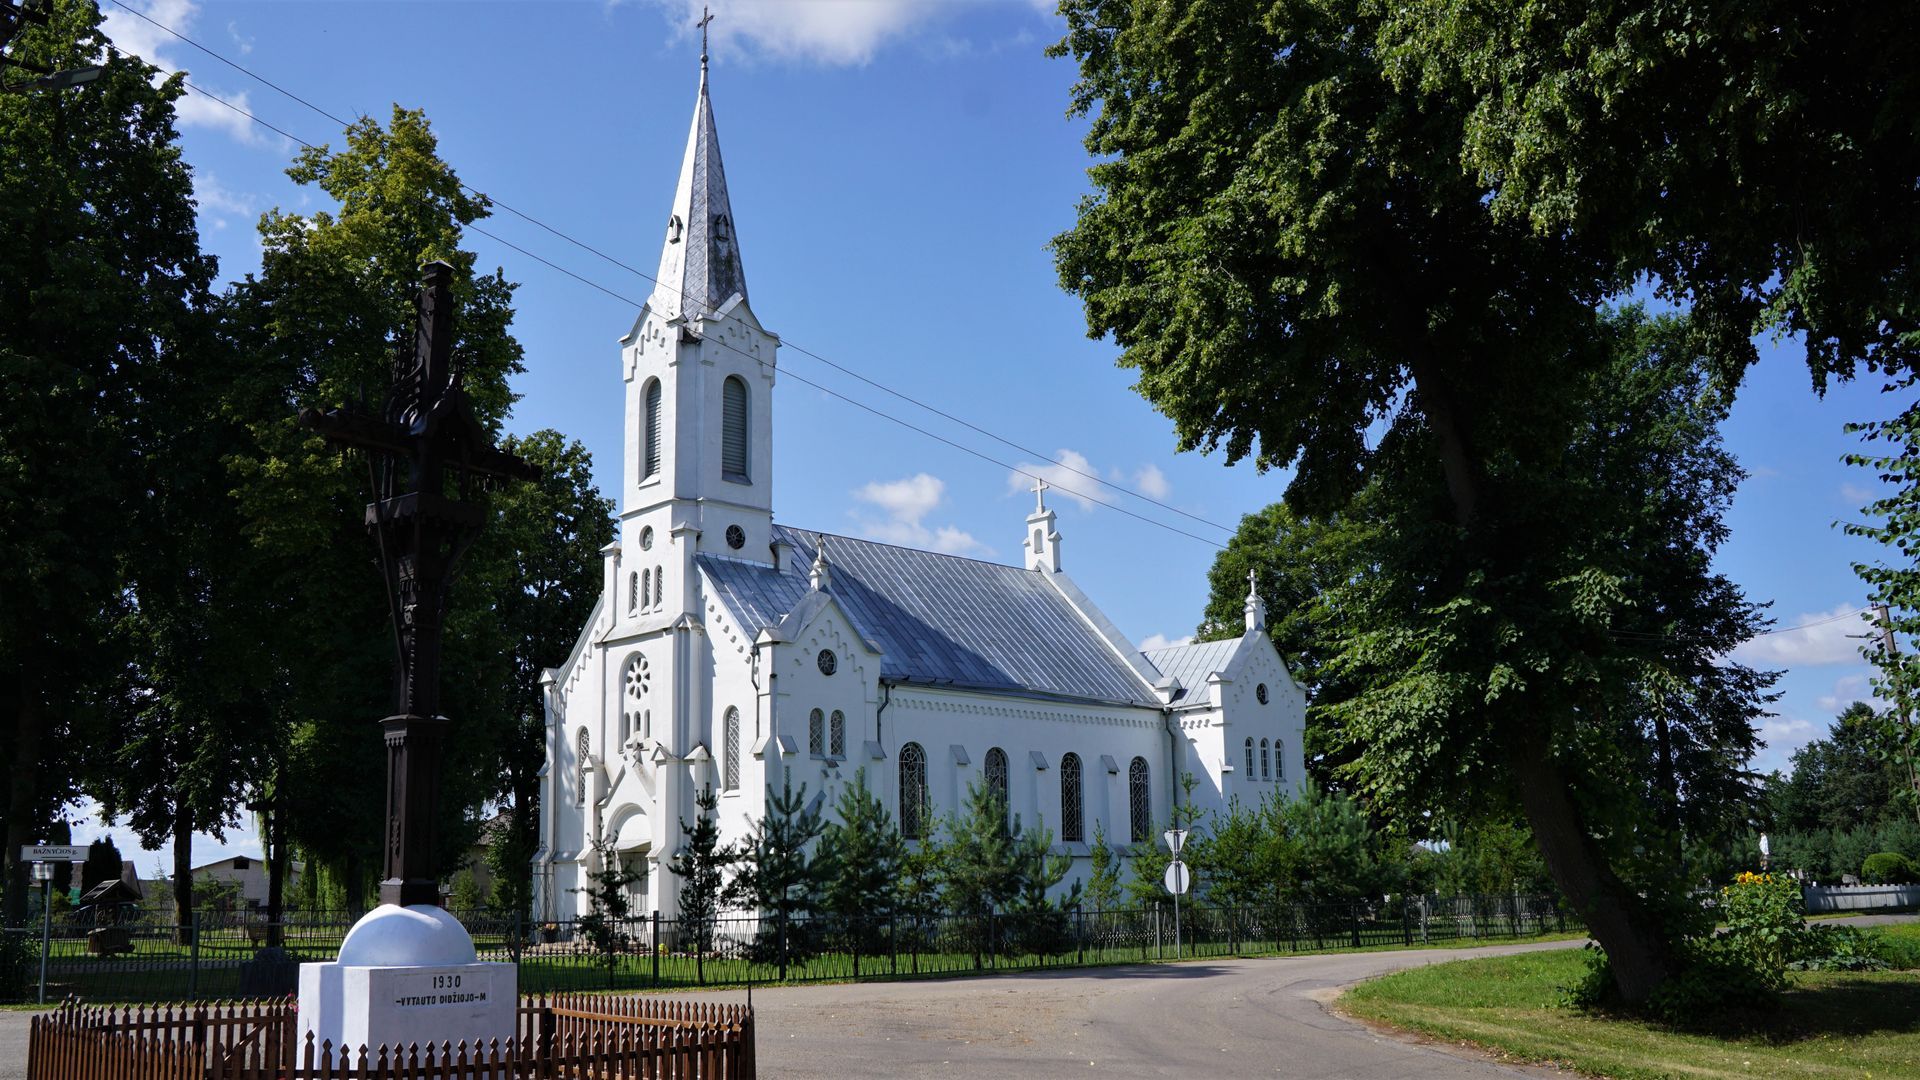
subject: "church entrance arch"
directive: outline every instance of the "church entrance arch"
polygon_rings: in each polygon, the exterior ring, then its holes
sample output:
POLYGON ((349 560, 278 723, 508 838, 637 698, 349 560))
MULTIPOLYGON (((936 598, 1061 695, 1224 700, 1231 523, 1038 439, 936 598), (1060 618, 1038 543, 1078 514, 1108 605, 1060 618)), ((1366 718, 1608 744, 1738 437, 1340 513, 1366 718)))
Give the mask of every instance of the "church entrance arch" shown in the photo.
POLYGON ((628 878, 625 888, 631 917, 642 917, 650 912, 649 895, 651 882, 652 836, 650 819, 643 809, 631 804, 617 808, 611 818, 612 826, 607 833, 611 838, 610 848, 612 859, 628 878))

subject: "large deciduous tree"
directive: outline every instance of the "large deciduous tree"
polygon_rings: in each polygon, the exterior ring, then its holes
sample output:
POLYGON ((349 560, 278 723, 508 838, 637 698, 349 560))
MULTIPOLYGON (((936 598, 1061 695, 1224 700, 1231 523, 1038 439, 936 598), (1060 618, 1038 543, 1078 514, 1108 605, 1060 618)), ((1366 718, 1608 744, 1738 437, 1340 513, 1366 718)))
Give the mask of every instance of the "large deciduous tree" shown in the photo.
POLYGON ((1055 247, 1063 284, 1083 299, 1091 332, 1113 336, 1144 395, 1174 421, 1181 445, 1296 470, 1287 501, 1306 517, 1346 513, 1374 529, 1364 572, 1346 586, 1338 674, 1357 688, 1338 718, 1357 755, 1351 773, 1375 805, 1445 809, 1477 797, 1522 811, 1557 882, 1607 951, 1621 994, 1641 1001, 1675 970, 1677 929, 1659 899, 1677 880, 1671 837, 1685 808, 1741 789, 1763 676, 1741 669, 1723 680, 1708 662, 1754 629, 1756 612, 1706 567, 1737 470, 1700 427, 1716 418, 1656 407, 1703 391, 1696 377, 1658 383, 1667 362, 1691 373, 1695 334, 1634 316, 1608 320, 1596 308, 1622 284, 1614 252, 1573 230, 1541 231, 1489 212, 1490 187, 1460 164, 1472 101, 1396 86, 1379 43, 1387 24, 1371 3, 1277 0, 1250 17, 1244 4, 1212 0, 1150 5, 1113 0, 1067 0, 1068 35, 1056 50, 1080 61, 1073 108, 1091 115, 1092 193, 1055 247), (1607 411, 1607 396, 1624 386, 1647 415, 1607 411), (1662 455, 1674 459, 1671 480, 1656 477, 1662 455))
MULTIPOLYGON (((385 759, 375 723, 391 706, 394 631, 362 517, 370 494, 364 461, 333 452, 294 419, 300 409, 357 402, 377 411, 387 391, 397 355, 410 350, 420 264, 439 259, 454 266, 454 358, 480 423, 496 432, 513 401, 507 378, 520 369, 521 348, 510 333, 512 285, 498 272, 482 275, 461 245, 463 227, 486 214, 486 200, 469 194, 441 158, 424 115, 396 108, 387 126, 365 117, 347 128, 344 147, 301 151, 288 175, 331 199, 336 208, 305 215, 271 211, 261 219, 262 268, 231 288, 223 302, 224 327, 247 366, 231 392, 229 409, 245 424, 249 444, 228 457, 240 503, 249 595, 264 615, 263 648, 276 665, 263 684, 262 711, 282 734, 275 753, 275 810, 294 842, 344 884, 349 904, 370 895, 380 844, 385 759)), ((478 831, 481 807, 501 787, 498 754, 526 714, 524 695, 493 649, 507 633, 487 610, 495 598, 476 588, 455 588, 447 625, 444 699, 456 724, 443 774, 440 857, 449 870, 478 831)), ((500 571, 490 576, 510 588, 515 575, 500 571)))
POLYGON ((139 452, 159 450, 150 427, 168 423, 166 380, 194 359, 182 347, 194 338, 215 265, 198 250, 190 174, 177 146, 174 103, 184 92, 179 75, 155 82, 153 69, 110 48, 93 3, 54 4, 47 26, 27 26, 8 48, 11 57, 57 69, 105 64, 97 82, 72 90, 0 94, 0 271, 0 552, 0 757, 6 760, 4 923, 15 926, 24 918, 27 888, 19 848, 44 834, 60 805, 76 793, 92 718, 105 717, 125 664, 114 644, 114 623, 126 612, 125 560, 141 541, 127 514, 147 496, 156 472, 139 452))

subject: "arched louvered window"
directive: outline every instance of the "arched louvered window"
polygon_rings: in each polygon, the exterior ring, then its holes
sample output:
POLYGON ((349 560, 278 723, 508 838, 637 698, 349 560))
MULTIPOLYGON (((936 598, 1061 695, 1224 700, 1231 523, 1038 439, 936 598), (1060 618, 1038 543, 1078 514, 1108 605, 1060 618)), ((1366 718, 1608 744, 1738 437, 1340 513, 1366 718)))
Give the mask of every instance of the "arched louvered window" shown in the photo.
POLYGON ((639 605, 642 610, 650 610, 652 606, 652 581, 651 570, 645 570, 640 573, 639 596, 639 605))
POLYGON ((1062 757, 1059 771, 1061 787, 1061 838, 1063 842, 1081 842, 1084 838, 1083 803, 1082 794, 1082 764, 1078 754, 1068 753, 1062 757))
POLYGON ((667 606, 667 568, 663 566, 654 566, 653 571, 653 607, 660 608, 667 606))
POLYGON ((899 760, 899 807, 902 836, 912 839, 923 838, 929 814, 925 753, 918 743, 907 743, 901 748, 899 760))
POLYGON ((725 478, 742 482, 748 481, 749 456, 748 395, 746 383, 737 376, 729 376, 723 384, 722 470, 725 478))
POLYGON ((662 386, 658 378, 649 381, 643 391, 644 401, 642 442, 643 464, 643 479, 652 477, 660 473, 662 461, 662 386))
POLYGON ((1127 768, 1127 823, 1130 827, 1128 834, 1136 844, 1144 842, 1153 827, 1153 789, 1147 786, 1147 758, 1137 757, 1127 768))
POLYGON ((1255 746, 1253 738, 1249 736, 1245 741, 1245 770, 1249 780, 1253 780, 1256 776, 1255 769, 1255 746))
POLYGON ((830 716, 829 731, 829 755, 838 758, 843 758, 846 752, 845 725, 845 717, 843 712, 835 709, 830 716))
POLYGON ((816 757, 824 756, 826 752, 825 719, 822 710, 816 708, 809 713, 808 742, 809 754, 816 757))
POLYGON ((1273 746, 1273 756, 1275 776, 1276 780, 1284 782, 1286 778, 1283 750, 1283 741, 1275 739, 1273 746))
POLYGON ((1269 758, 1269 745, 1268 740, 1262 739, 1259 746, 1260 758, 1260 775, 1262 780, 1270 779, 1269 758))
POLYGON ((1004 816, 1010 804, 1008 757, 1003 749, 994 746, 987 752, 984 762, 983 773, 986 787, 998 798, 1004 816))
POLYGON ((585 727, 578 730, 576 748, 576 804, 582 806, 586 805, 588 767, 590 751, 590 735, 585 727))
POLYGON ((737 790, 740 784, 741 764, 741 721, 739 709, 731 706, 725 711, 723 725, 724 761, 723 783, 726 790, 737 790))
POLYGON ((643 603, 642 594, 641 574, 634 573, 630 575, 629 604, 629 612, 633 613, 640 609, 643 603))

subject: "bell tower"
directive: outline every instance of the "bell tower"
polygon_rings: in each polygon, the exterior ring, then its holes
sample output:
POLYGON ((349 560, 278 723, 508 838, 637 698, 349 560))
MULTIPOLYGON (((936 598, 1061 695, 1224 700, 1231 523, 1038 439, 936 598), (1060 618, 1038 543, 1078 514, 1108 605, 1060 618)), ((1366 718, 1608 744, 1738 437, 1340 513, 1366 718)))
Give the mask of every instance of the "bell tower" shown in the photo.
POLYGON ((772 516, 771 409, 778 337, 761 326, 751 310, 737 230, 732 213, 709 92, 707 62, 703 52, 698 93, 679 178, 666 222, 655 288, 620 346, 625 388, 626 418, 618 583, 622 610, 665 614, 698 612, 692 560, 700 552, 770 563, 772 516))

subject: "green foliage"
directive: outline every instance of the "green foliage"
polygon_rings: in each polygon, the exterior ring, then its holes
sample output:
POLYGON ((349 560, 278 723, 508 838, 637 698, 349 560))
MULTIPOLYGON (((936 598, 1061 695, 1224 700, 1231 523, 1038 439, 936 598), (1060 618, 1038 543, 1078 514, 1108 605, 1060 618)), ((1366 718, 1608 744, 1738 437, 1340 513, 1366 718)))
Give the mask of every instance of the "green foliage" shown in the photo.
POLYGON ((1800 883, 1783 875, 1743 873, 1731 884, 1720 889, 1719 916, 1725 927, 1718 938, 1771 989, 1784 989, 1786 965, 1799 950, 1799 941, 1806 931, 1805 914, 1800 883))
POLYGON ((787 962, 804 963, 820 946, 819 938, 807 928, 818 903, 824 867, 811 849, 827 827, 816 809, 808 808, 805 783, 797 792, 786 777, 779 792, 767 791, 767 812, 756 822, 736 853, 739 869, 722 891, 722 903, 747 909, 763 916, 752 951, 756 959, 778 961, 784 977, 787 962))
POLYGON ((454 874, 450 882, 450 889, 448 905, 452 910, 464 912, 484 910, 488 905, 488 898, 479 886, 475 876, 470 868, 463 868, 454 874))
POLYGON ((1901 791, 1906 787, 1903 768, 1884 751, 1884 718, 1865 702, 1853 702, 1835 718, 1826 737, 1813 740, 1793 753, 1791 775, 1772 784, 1768 794, 1775 826, 1779 831, 1850 830, 1862 826, 1874 826, 1898 817, 1911 822, 1901 791))
POLYGON ((1090 850, 1088 877, 1084 884, 1083 901, 1086 908, 1093 911, 1108 911, 1119 907, 1123 894, 1123 880, 1124 866, 1120 855, 1108 844, 1103 825, 1096 820, 1090 850))
POLYGON ((1914 864, 1906 856, 1896 852, 1879 852, 1868 856, 1862 863, 1861 879, 1868 884, 1914 884, 1920 877, 1916 876, 1914 864))
POLYGON ((584 937, 599 963, 611 976, 630 939, 627 929, 632 916, 630 886, 642 878, 642 873, 626 868, 617 852, 608 845, 594 849, 599 869, 587 871, 589 911, 575 921, 575 931, 584 937))
POLYGON ((908 860, 907 843, 902 839, 884 802, 869 789, 864 766, 855 769, 852 783, 841 788, 833 820, 822 833, 818 859, 820 879, 819 909, 834 918, 851 949, 862 952, 877 951, 883 926, 901 910, 917 906, 915 893, 921 886, 903 869, 908 860))
MULTIPOLYGON (((167 482, 176 463, 146 456, 196 438, 207 426, 184 389, 206 370, 204 308, 216 266, 198 247, 191 173, 178 147, 174 105, 185 92, 182 74, 165 75, 115 49, 100 30, 101 12, 86 0, 52 3, 46 25, 25 24, 7 48, 9 61, 60 69, 103 63, 100 79, 77 92, 0 93, 0 269, 0 552, 0 681, 11 689, 0 706, 0 758, 10 763, 4 800, 4 925, 21 924, 29 890, 19 848, 38 839, 116 738, 112 722, 126 711, 128 572, 147 569, 147 545, 164 546, 140 526, 159 502, 174 505, 167 482)), ((179 462, 180 481, 191 487, 204 475, 204 462, 179 462)))
POLYGON ((117 880, 121 877, 123 866, 123 856, 110 838, 102 837, 88 843, 86 858, 81 868, 80 892, 84 894, 100 882, 117 880))
MULTIPOLYGON (((1848 926, 1809 926, 1801 938, 1796 958, 1788 963, 1789 970, 1840 971, 1871 971, 1886 970, 1893 965, 1889 959, 1896 951, 1885 946, 1888 939, 1879 934, 1848 926)), ((1903 962, 1909 958, 1902 953, 1899 957, 1903 962)))
MULTIPOLYGON (((1398 40, 1415 35, 1401 11, 1367 3, 1282 0, 1250 15, 1232 0, 1067 0, 1065 38, 1053 51, 1080 62, 1071 107, 1089 116, 1092 192, 1054 246, 1063 286, 1083 299, 1090 334, 1113 336, 1144 397, 1171 418, 1181 446, 1295 471, 1286 500, 1297 514, 1353 530, 1350 557, 1323 602, 1338 615, 1338 639, 1318 677, 1342 688, 1342 700, 1316 702, 1347 761, 1338 775, 1412 834, 1426 815, 1523 814, 1557 880, 1609 950, 1630 996, 1645 997, 1673 965, 1665 897, 1678 894, 1685 838, 1743 827, 1752 819, 1751 778, 1743 772, 1771 677, 1719 659, 1761 626, 1761 615, 1711 563, 1740 472, 1717 438, 1727 399, 1702 355, 1724 326, 1598 308, 1635 284, 1603 243, 1491 211, 1492 182, 1463 169, 1475 101, 1450 75, 1426 84, 1398 40)), ((1495 5, 1499 28, 1539 23, 1495 5)))
POLYGON ((696 820, 691 824, 681 819, 682 844, 669 860, 668 869, 680 878, 679 913, 683 926, 691 928, 691 943, 698 957, 711 951, 715 922, 725 895, 726 872, 738 862, 739 852, 733 846, 722 843, 717 819, 718 797, 709 787, 696 797, 696 820))

